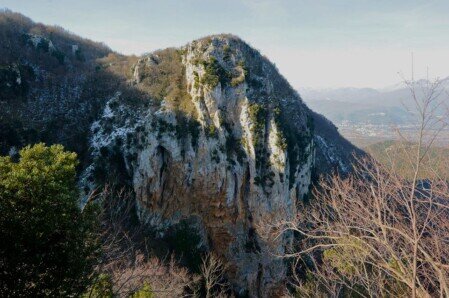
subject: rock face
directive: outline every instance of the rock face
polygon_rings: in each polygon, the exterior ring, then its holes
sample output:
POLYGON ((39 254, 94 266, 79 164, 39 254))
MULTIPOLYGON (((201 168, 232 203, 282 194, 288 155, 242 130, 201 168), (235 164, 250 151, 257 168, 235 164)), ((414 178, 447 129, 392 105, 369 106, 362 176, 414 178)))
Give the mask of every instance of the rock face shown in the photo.
POLYGON ((274 296, 278 286, 285 277, 287 269, 283 261, 273 256, 285 252, 291 245, 292 235, 286 234, 276 239, 266 238, 266 227, 273 222, 294 219, 297 202, 307 197, 313 176, 337 170, 344 173, 350 171, 351 152, 356 149, 340 136, 332 123, 308 109, 297 94, 269 61, 237 37, 226 35, 213 36, 194 41, 179 49, 166 49, 137 58, 118 55, 102 45, 38 24, 18 14, 4 12, 0 17, 4 24, 0 42, 0 152, 14 155, 19 147, 33 142, 61 143, 80 155, 82 170, 80 183, 86 193, 102 183, 113 181, 127 185, 134 190, 140 220, 161 236, 169 236, 175 226, 185 223, 194 230, 202 248, 213 251, 229 264, 228 276, 237 292, 259 297, 274 296))
POLYGON ((164 233, 171 226, 183 220, 194 218, 198 231, 202 231, 204 245, 230 263, 229 276, 237 290, 243 293, 247 291, 252 296, 267 296, 285 276, 286 270, 283 260, 273 257, 273 254, 282 254, 291 245, 291 235, 287 234, 275 240, 264 238, 264 227, 277 221, 293 219, 296 213, 296 203, 308 194, 317 153, 322 172, 334 168, 344 172, 349 170, 348 157, 328 135, 318 135, 314 129, 314 119, 319 119, 321 125, 331 131, 335 128, 308 109, 297 94, 269 61, 237 37, 220 35, 197 40, 180 49, 167 49, 142 57, 133 68, 133 83, 135 88, 147 92, 154 98, 159 96, 160 102, 129 103, 121 99, 120 91, 108 101, 101 118, 92 125, 92 147, 96 162, 86 171, 85 178, 94 174, 104 156, 118 156, 122 167, 126 170, 136 195, 141 221, 164 233))

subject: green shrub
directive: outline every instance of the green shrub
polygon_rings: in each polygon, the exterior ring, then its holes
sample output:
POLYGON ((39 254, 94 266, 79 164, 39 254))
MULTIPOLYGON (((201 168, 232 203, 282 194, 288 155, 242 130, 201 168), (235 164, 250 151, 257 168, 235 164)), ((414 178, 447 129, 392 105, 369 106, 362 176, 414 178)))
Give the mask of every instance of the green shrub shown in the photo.
POLYGON ((192 146, 194 149, 198 147, 198 141, 200 133, 200 124, 197 120, 193 119, 190 119, 188 126, 188 129, 191 136, 191 140, 192 146))
POLYGON ((210 124, 207 128, 206 131, 206 135, 210 138, 218 138, 218 133, 217 129, 214 124, 210 124))
POLYGON ((198 137, 199 139, 201 125, 200 124, 196 119, 187 116, 182 113, 177 113, 177 125, 175 128, 176 135, 179 140, 185 140, 190 134, 191 140, 191 144, 193 149, 196 150, 198 146, 198 137))
POLYGON ((204 60, 201 62, 205 71, 201 79, 201 83, 209 86, 213 88, 214 87, 221 83, 222 86, 228 85, 231 78, 231 74, 222 67, 219 63, 214 57, 210 57, 208 61, 204 60))
POLYGON ((226 138, 225 149, 226 147, 226 152, 228 156, 228 159, 231 159, 234 154, 240 164, 242 164, 246 157, 246 153, 242 147, 242 143, 240 139, 236 138, 231 131, 226 138))
POLYGON ((168 122, 163 119, 161 119, 159 118, 157 122, 158 123, 157 128, 158 126, 158 137, 160 137, 164 134, 167 133, 176 132, 176 126, 171 123, 168 122))
POLYGON ((107 274, 100 274, 97 278, 93 283, 93 284, 82 296, 82 298, 112 298, 113 296, 113 284, 111 278, 111 276, 107 274))
POLYGON ((267 114, 267 110, 260 104, 255 103, 249 105, 249 115, 251 123, 251 131, 253 135, 254 148, 255 147, 257 147, 262 140, 265 130, 265 125, 267 114))
POLYGON ((249 72, 247 67, 246 66, 244 61, 240 61, 236 64, 240 67, 241 71, 241 73, 239 76, 235 77, 231 80, 231 86, 235 87, 243 83, 249 76, 249 72))
POLYGON ((151 298, 155 297, 153 293, 153 291, 151 287, 152 286, 147 283, 145 283, 145 285, 140 289, 136 292, 131 295, 130 297, 133 298, 151 298))
POLYGON ((223 48, 223 59, 226 61, 228 61, 230 58, 232 52, 230 46, 228 45, 224 45, 223 48))
POLYGON ((266 128, 266 120, 268 113, 265 107, 260 104, 256 103, 249 105, 249 115, 251 123, 251 129, 253 140, 253 144, 256 156, 256 169, 261 171, 265 168, 266 156, 266 149, 264 145, 264 136, 266 128))
POLYGON ((200 81, 198 73, 195 71, 193 72, 194 78, 194 88, 197 89, 199 88, 199 83, 200 81))
POLYGON ((275 122, 279 131, 278 134, 278 140, 277 145, 284 150, 287 150, 287 153, 289 165, 289 187, 293 187, 295 179, 295 174, 297 171, 299 165, 306 162, 311 151, 306 149, 311 141, 313 133, 313 120, 309 115, 306 121, 307 124, 306 131, 299 131, 294 124, 289 121, 289 116, 279 107, 274 108, 274 116, 275 122))

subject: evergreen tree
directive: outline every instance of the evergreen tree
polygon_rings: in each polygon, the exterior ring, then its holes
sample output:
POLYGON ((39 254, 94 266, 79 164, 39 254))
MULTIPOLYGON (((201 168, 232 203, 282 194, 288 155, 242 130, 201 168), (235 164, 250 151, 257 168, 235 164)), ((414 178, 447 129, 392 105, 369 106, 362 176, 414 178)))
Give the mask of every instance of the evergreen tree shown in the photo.
POLYGON ((17 296, 75 296, 83 292, 88 285, 96 256, 97 246, 93 229, 95 222, 93 209, 81 211, 78 204, 78 195, 76 183, 76 174, 77 158, 75 153, 66 152, 61 144, 48 147, 43 144, 38 144, 31 147, 29 146, 21 150, 18 162, 14 162, 10 157, 0 157, 0 297, 17 296))

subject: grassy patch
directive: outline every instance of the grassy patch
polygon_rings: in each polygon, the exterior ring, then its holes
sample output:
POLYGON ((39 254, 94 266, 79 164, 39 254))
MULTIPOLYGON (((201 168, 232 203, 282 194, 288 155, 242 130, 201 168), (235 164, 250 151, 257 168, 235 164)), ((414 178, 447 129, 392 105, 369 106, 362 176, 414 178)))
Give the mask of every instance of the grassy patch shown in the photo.
POLYGON ((185 113, 186 115, 194 117, 196 112, 192 99, 187 90, 187 84, 185 74, 185 68, 182 62, 182 52, 179 50, 170 48, 168 49, 158 51, 148 57, 149 61, 145 66, 141 66, 141 83, 138 87, 148 94, 154 100, 160 101, 165 100, 168 106, 185 113))

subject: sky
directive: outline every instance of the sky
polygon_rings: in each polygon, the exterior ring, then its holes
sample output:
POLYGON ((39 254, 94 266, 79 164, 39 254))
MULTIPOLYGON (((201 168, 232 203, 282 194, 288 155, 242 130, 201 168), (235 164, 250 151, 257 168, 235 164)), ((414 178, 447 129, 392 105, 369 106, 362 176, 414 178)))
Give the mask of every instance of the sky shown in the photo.
POLYGON ((239 36, 270 59, 295 88, 317 88, 362 87, 380 88, 399 83, 402 75, 411 76, 411 52, 414 57, 415 78, 425 77, 428 69, 431 77, 449 77, 449 0, 267 0, 120 0, 0 0, 0 8, 7 8, 25 15, 37 22, 60 26, 81 36, 105 43, 115 50, 124 54, 140 54, 162 48, 184 45, 188 42, 206 35, 221 33, 231 33, 239 36))

